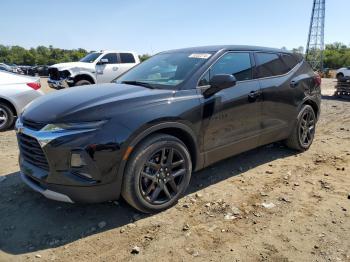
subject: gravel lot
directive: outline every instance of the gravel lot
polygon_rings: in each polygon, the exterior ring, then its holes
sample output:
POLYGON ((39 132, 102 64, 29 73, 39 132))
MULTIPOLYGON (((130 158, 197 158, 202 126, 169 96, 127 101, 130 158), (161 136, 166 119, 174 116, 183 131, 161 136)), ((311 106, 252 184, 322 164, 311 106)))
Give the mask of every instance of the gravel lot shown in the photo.
POLYGON ((191 184, 186 196, 174 207, 164 212, 149 216, 137 213, 123 201, 92 205, 71 205, 48 200, 28 188, 19 180, 17 160, 18 153, 14 130, 0 134, 0 241, 0 261, 73 261, 243 261, 350 261, 350 100, 336 99, 332 97, 334 81, 323 79, 323 91, 322 111, 313 146, 305 153, 297 154, 278 143, 256 149, 221 162, 193 175, 191 184))

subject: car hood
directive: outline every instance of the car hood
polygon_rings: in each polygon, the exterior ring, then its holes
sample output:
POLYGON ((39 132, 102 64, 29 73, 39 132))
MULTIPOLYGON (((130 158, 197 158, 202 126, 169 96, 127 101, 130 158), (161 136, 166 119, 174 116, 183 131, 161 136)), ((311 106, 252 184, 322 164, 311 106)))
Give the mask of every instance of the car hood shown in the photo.
POLYGON ((55 64, 49 67, 52 68, 57 68, 59 70, 66 70, 74 68, 93 68, 96 66, 92 63, 76 62, 71 62, 67 63, 63 63, 55 64))
POLYGON ((175 91, 171 90, 149 89, 144 87, 131 85, 110 83, 111 84, 105 84, 82 86, 76 87, 69 89, 57 91, 46 95, 35 100, 23 110, 22 116, 24 119, 40 123, 55 123, 92 121, 106 119, 113 117, 121 113, 125 114, 129 110, 135 110, 149 106, 155 103, 165 103, 174 96, 175 91))

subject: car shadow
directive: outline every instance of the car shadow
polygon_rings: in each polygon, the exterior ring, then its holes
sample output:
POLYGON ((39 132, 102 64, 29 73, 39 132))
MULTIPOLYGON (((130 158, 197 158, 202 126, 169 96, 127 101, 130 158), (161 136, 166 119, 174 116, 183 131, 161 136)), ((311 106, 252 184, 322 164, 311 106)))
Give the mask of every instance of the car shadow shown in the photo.
POLYGON ((337 101, 350 102, 350 96, 343 95, 339 96, 329 95, 322 95, 322 100, 332 100, 337 101))
MULTIPOLYGON (((117 201, 98 204, 71 204, 52 201, 47 199, 30 189, 22 183, 19 177, 19 171, 5 176, 5 180, 0 181, 0 250, 6 253, 15 255, 38 251, 61 246, 94 234, 122 227, 140 219, 150 216, 137 212, 121 199, 117 201)), ((220 162, 193 174, 191 183, 185 195, 187 195, 240 174, 248 170, 275 160, 297 154, 278 143, 258 148, 220 162)))

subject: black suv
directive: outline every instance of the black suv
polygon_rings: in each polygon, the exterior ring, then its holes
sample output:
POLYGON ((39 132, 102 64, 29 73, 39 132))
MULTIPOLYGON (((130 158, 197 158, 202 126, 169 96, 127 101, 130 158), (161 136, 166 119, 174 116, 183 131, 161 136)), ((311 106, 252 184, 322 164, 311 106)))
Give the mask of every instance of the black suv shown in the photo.
POLYGON ((52 199, 69 202, 98 202, 117 199, 121 194, 129 204, 143 212, 153 212, 165 209, 174 204, 185 191, 190 181, 191 173, 233 155, 276 141, 284 140, 289 147, 301 151, 307 150, 312 143, 320 110, 320 79, 301 56, 282 50, 245 46, 211 46, 176 50, 159 53, 120 76, 113 83, 80 87, 48 94, 36 100, 26 108, 17 122, 17 135, 20 151, 21 177, 31 188, 52 199))

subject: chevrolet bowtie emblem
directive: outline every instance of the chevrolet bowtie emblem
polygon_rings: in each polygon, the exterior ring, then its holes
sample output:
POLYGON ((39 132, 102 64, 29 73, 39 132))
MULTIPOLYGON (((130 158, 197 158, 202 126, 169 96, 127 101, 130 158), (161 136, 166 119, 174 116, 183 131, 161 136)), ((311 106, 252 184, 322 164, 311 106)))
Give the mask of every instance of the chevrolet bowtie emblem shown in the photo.
POLYGON ((18 127, 17 129, 17 133, 21 134, 22 132, 23 134, 24 128, 22 127, 18 127))

